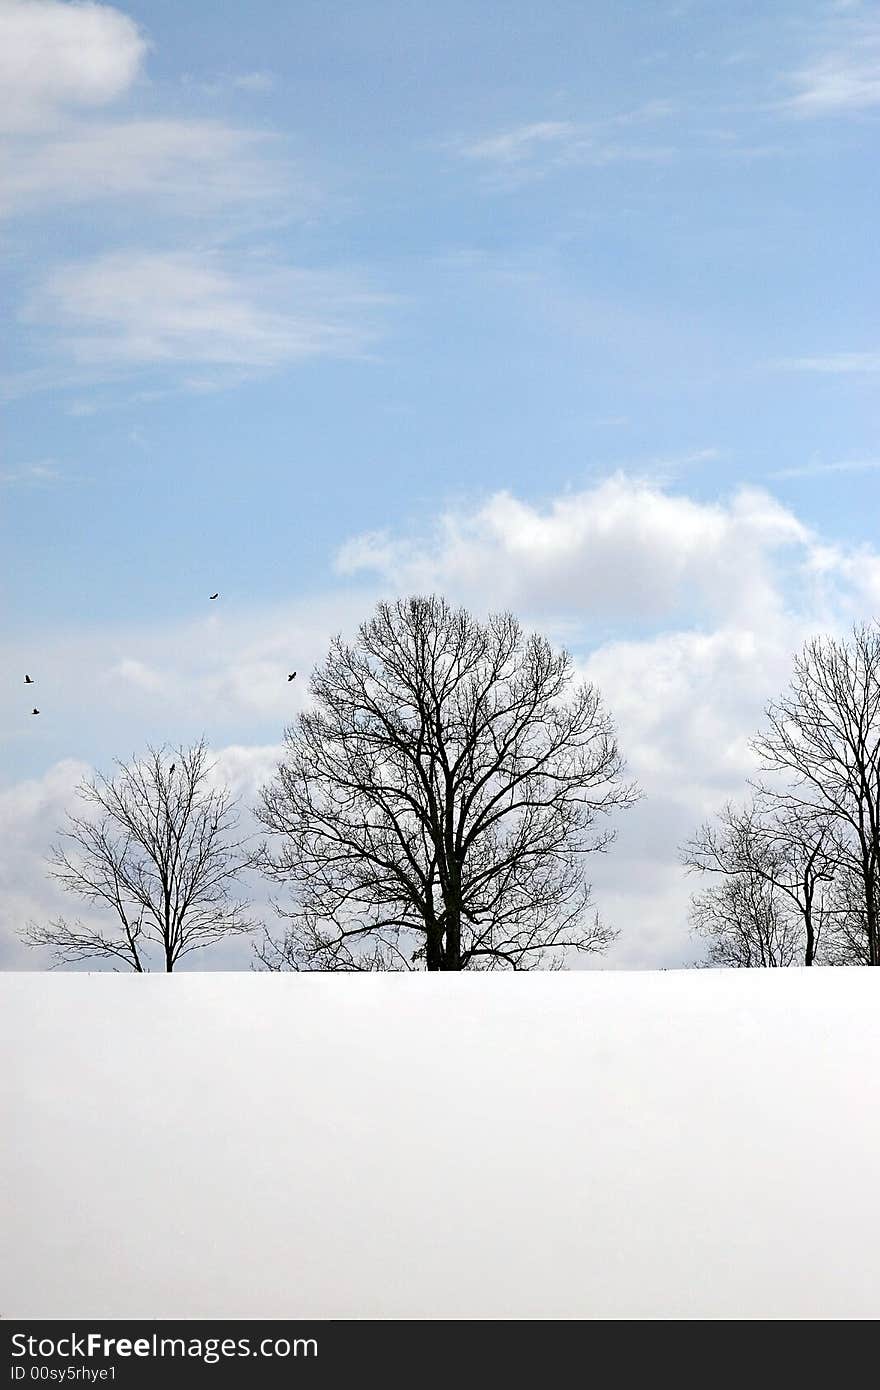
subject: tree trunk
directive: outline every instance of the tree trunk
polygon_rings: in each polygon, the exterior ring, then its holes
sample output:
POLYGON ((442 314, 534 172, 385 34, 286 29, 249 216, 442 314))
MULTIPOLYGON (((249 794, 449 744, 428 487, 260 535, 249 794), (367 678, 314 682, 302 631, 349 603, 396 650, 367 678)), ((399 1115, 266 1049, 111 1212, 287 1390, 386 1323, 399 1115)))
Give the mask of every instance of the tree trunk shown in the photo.
POLYGON ((871 868, 867 867, 864 872, 865 899, 868 942, 868 964, 872 966, 880 966, 880 940, 878 940, 878 930, 875 876, 871 868))
POLYGON ((442 969, 447 970, 461 970, 461 924, 460 913, 456 908, 448 913, 446 927, 442 969))
POLYGON ((428 971, 438 971, 443 969, 443 952, 442 933, 434 929, 427 932, 425 949, 426 967, 428 971))
POLYGON ((804 964, 808 967, 813 966, 815 957, 815 943, 812 913, 812 890, 805 884, 804 907, 804 920, 806 936, 805 957, 804 964))

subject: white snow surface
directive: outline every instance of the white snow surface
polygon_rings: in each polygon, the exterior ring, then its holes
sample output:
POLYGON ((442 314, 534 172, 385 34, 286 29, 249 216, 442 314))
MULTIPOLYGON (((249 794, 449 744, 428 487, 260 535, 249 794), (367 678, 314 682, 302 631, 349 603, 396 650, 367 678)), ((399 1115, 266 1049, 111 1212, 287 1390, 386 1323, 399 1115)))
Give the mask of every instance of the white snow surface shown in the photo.
POLYGON ((880 1280, 880 970, 794 970, 412 976, 8 974, 0 977, 1 1228, 4 1234, 0 1302, 3 1318, 874 1318, 880 1280))

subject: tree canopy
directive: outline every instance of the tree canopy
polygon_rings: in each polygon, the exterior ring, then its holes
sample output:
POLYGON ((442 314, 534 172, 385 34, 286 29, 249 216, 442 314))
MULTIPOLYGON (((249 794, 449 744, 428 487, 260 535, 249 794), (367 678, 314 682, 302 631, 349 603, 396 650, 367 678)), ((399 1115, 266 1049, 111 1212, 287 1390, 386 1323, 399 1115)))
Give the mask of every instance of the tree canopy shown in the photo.
POLYGON ((527 635, 510 613, 494 614, 484 622, 432 595, 381 603, 351 644, 338 637, 311 679, 311 705, 285 733, 284 756, 273 781, 264 789, 258 815, 270 835, 259 858, 264 871, 290 891, 283 936, 268 935, 258 954, 269 968, 344 970, 426 968, 430 970, 526 968, 562 962, 566 951, 591 952, 603 949, 613 935, 591 910, 585 860, 607 848, 613 836, 609 814, 631 804, 637 793, 626 781, 614 727, 594 685, 575 681, 570 656, 536 634, 527 635))

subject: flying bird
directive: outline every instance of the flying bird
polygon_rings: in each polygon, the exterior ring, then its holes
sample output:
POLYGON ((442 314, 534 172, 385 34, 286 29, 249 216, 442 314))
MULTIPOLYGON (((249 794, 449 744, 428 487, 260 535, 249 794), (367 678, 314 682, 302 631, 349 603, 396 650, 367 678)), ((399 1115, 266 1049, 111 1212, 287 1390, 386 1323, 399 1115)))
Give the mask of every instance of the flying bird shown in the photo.
POLYGON ((40 713, 39 709, 35 707, 34 707, 32 711, 33 716, 34 715, 39 715, 40 713))
POLYGON ((30 684, 34 683, 31 677, 26 673, 24 680, 26 684, 30 684))
POLYGON ((292 672, 294 673, 289 674, 287 678, 288 682, 289 682, 293 681, 296 676, 296 671, 292 672))
POLYGON ((212 600, 216 600, 219 596, 219 590, 208 597, 212 600))

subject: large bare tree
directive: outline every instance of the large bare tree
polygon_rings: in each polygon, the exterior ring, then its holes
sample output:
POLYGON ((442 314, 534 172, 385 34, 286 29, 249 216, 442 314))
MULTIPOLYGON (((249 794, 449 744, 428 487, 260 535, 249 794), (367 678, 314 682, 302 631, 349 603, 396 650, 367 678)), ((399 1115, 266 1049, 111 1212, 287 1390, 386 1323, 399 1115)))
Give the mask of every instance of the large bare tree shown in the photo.
POLYGON ((89 778, 77 789, 86 813, 71 815, 50 857, 50 873, 63 887, 89 905, 108 910, 107 924, 97 925, 60 918, 46 925, 31 924, 23 935, 30 945, 49 949, 59 965, 99 958, 116 961, 135 971, 146 972, 157 955, 162 969, 170 973, 181 959, 195 951, 252 930, 237 892, 237 877, 245 861, 243 842, 235 837, 238 821, 235 804, 227 788, 215 786, 208 751, 203 741, 188 748, 150 748, 144 757, 117 765, 114 776, 89 778))
POLYGON ((338 638, 311 680, 311 706, 285 734, 285 755, 275 778, 263 791, 259 817, 272 836, 259 859, 266 873, 294 891, 282 938, 268 937, 258 953, 268 968, 349 970, 423 968, 438 970, 514 968, 561 963, 567 951, 601 951, 613 935, 592 912, 584 861, 612 840, 608 814, 631 803, 637 793, 625 781, 614 728, 594 685, 574 682, 571 659, 539 636, 526 636, 511 614, 494 615, 484 623, 433 595, 380 604, 352 645, 338 638))
POLYGON ((834 824, 841 865, 849 885, 859 884, 861 901, 853 922, 863 922, 864 955, 869 965, 880 965, 880 738, 880 627, 873 623, 856 626, 848 640, 819 637, 808 642, 797 659, 788 693, 767 707, 767 727, 753 742, 766 770, 790 779, 788 791, 776 794, 792 817, 808 820, 820 811, 834 824))

